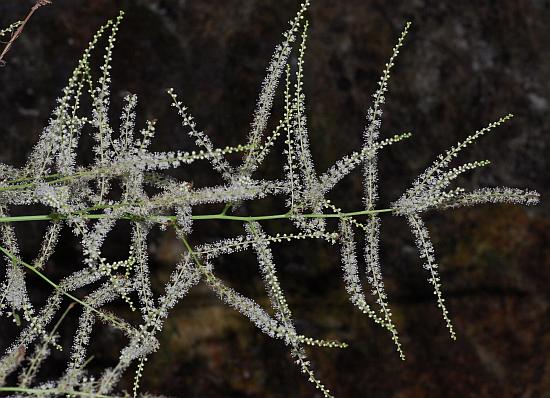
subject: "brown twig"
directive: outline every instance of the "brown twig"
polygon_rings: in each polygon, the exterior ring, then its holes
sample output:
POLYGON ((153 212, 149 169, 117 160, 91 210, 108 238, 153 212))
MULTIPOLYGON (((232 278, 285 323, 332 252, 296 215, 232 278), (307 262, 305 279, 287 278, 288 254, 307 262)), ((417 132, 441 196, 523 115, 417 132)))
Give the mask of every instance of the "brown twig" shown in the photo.
POLYGON ((25 18, 19 26, 17 30, 14 32, 0 55, 0 67, 5 65, 4 57, 9 51, 13 44, 22 33, 25 26, 37 9, 41 7, 46 5, 51 4, 51 0, 36 0, 35 4, 32 7, 25 18))

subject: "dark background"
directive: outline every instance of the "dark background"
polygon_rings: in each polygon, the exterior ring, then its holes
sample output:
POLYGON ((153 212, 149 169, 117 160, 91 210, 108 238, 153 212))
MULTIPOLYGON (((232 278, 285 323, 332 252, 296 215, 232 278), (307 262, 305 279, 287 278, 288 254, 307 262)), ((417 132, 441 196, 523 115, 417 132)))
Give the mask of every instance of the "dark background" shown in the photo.
MULTIPOLYGON (((492 159, 492 167, 473 172, 458 181, 463 187, 498 186, 529 187, 542 193, 542 203, 536 208, 502 205, 477 207, 425 215, 439 261, 444 294, 459 339, 450 341, 405 221, 389 216, 382 220, 382 265, 390 302, 408 360, 400 361, 388 335, 346 301, 337 248, 314 242, 283 244, 275 252, 281 279, 300 332, 315 337, 337 338, 350 342, 350 348, 341 351, 309 349, 317 373, 337 397, 550 397, 550 271, 548 179, 550 119, 550 2, 545 0, 449 1, 316 0, 308 13, 311 24, 305 67, 305 85, 313 154, 318 170, 323 171, 338 158, 360 146, 365 114, 383 67, 407 19, 414 23, 393 72, 381 132, 384 137, 411 130, 413 138, 385 149, 380 153, 381 207, 387 207, 438 154, 476 130, 510 112, 517 116, 467 150, 461 160, 492 159)), ((36 140, 80 55, 97 28, 123 8, 126 12, 114 54, 113 117, 115 125, 126 90, 140 95, 138 123, 158 118, 159 132, 153 148, 161 150, 192 148, 163 91, 173 85, 203 128, 218 146, 244 143, 262 76, 274 47, 299 5, 295 0, 244 1, 162 0, 55 0, 53 5, 39 9, 7 57, 8 65, 0 70, 0 162, 21 166, 36 140)), ((145 369, 141 390, 184 397, 311 397, 319 395, 292 364, 283 345, 264 336, 238 314, 221 303, 201 284, 177 307, 161 337, 161 350, 152 356, 145 369)), ((267 303, 252 255, 226 256, 216 263, 216 272, 239 291, 267 303)), ((181 251, 170 231, 152 235, 150 246, 155 285, 159 293, 181 251)), ((99 328, 93 334, 91 373, 111 365, 124 341, 99 328)), ((349 211, 361 208, 361 173, 356 173, 338 185, 332 197, 337 205, 349 211)), ((79 254, 77 242, 66 233, 46 271, 56 280, 79 254)), ((44 225, 17 226, 24 256, 33 258, 44 225)), ((0 1, 0 27, 24 16, 32 2, 19 0, 0 1)), ((227 236, 227 230, 238 232, 240 228, 211 222, 195 226, 194 243, 227 236)), ((122 225, 105 246, 108 255, 123 257, 128 229, 122 225)), ((200 186, 216 183, 205 164, 179 175, 200 186)), ((63 369, 64 353, 57 353, 42 377, 55 377, 63 369)), ((77 310, 64 324, 63 344, 69 348, 77 310)), ((281 168, 281 156, 271 156, 263 171, 275 176, 281 168)), ((245 207, 243 211, 277 212, 282 205, 267 201, 258 207, 245 207)), ((7 347, 12 332, 4 328, 0 344, 7 347)), ((269 231, 284 230, 284 222, 265 225, 269 231)), ((36 281, 36 301, 42 298, 45 286, 36 281)), ((122 388, 131 388, 131 373, 122 388)))

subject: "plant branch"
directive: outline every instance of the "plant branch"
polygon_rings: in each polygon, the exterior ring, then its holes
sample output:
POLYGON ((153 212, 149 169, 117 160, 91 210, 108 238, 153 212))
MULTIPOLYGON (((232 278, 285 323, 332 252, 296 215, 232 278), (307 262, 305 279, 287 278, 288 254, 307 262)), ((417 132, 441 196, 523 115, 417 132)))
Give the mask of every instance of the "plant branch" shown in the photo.
MULTIPOLYGON (((248 216, 241 216, 227 215, 224 212, 217 214, 192 215, 191 218, 198 221, 203 220, 219 220, 247 222, 254 221, 261 221, 277 219, 291 219, 296 216, 289 212, 285 213, 268 215, 248 216)), ((327 214, 317 213, 313 213, 301 214, 300 216, 306 218, 345 218, 384 213, 393 212, 394 208, 388 208, 384 209, 366 210, 344 213, 331 213, 327 214)), ((66 219, 70 216, 64 214, 52 213, 53 214, 14 216, 10 216, 0 217, 0 223, 22 222, 29 221, 39 221, 62 220, 66 219)), ((75 216, 87 219, 100 219, 112 217, 110 214, 102 214, 76 213, 75 216)), ((176 221, 176 216, 160 216, 150 216, 148 220, 156 220, 159 222, 176 221)), ((117 219, 136 220, 135 216, 128 214, 128 215, 117 217, 117 219)))
POLYGON ((38 8, 52 3, 50 0, 36 0, 35 4, 32 7, 25 18, 19 26, 17 30, 13 33, 11 38, 5 46, 0 56, 0 66, 6 65, 5 64, 4 58, 11 48, 13 44, 19 37, 22 33, 27 23, 38 8))
MULTIPOLYGON (((8 257, 15 263, 18 263, 22 265, 26 268, 30 270, 49 284, 56 290, 69 298, 85 307, 91 311, 97 314, 100 318, 104 319, 108 316, 85 302, 67 292, 41 272, 35 267, 29 264, 22 260, 6 249, 0 245, 0 251, 4 253, 8 257)), ((114 318, 108 317, 111 322, 119 328, 124 329, 124 325, 114 318)))

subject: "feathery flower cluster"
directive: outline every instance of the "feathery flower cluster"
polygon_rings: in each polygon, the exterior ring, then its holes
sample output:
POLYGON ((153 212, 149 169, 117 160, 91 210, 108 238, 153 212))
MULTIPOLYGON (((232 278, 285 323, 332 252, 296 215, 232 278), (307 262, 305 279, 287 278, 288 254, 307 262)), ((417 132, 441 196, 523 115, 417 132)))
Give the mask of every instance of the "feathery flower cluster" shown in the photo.
MULTIPOLYGON (((346 348, 346 343, 301 335, 287 300, 272 247, 282 242, 313 239, 339 245, 345 289, 352 304, 383 328, 387 329, 401 358, 405 358, 384 285, 379 249, 382 215, 389 212, 407 219, 451 337, 456 337, 445 305, 433 247, 421 215, 427 211, 486 203, 537 204, 539 196, 535 191, 507 188, 482 188, 471 191, 448 187, 462 174, 490 163, 481 160, 452 168, 448 167, 458 153, 486 133, 510 119, 510 114, 486 126, 440 156, 387 210, 378 208, 378 174, 377 157, 381 150, 411 136, 407 133, 380 139, 381 120, 391 72, 409 30, 407 23, 380 78, 372 106, 367 110, 362 148, 340 158, 324 172, 317 172, 311 152, 303 79, 308 23, 304 18, 310 2, 304 2, 276 47, 260 89, 259 97, 245 144, 220 149, 196 123, 173 89, 167 91, 196 149, 187 151, 150 152, 149 147, 156 132, 154 121, 148 121, 141 130, 136 130, 137 95, 127 94, 118 126, 109 119, 112 52, 124 13, 101 27, 85 50, 25 166, 19 169, 0 163, 0 247, 4 279, 0 287, 0 315, 11 317, 22 329, 0 361, 0 390, 26 395, 112 395, 121 377, 133 364, 137 367, 133 392, 135 398, 148 357, 159 348, 158 336, 171 312, 197 283, 204 282, 223 302, 246 317, 265 335, 282 341, 303 374, 325 397, 333 396, 314 373, 305 347, 346 348), (228 286, 215 272, 215 259, 245 250, 254 252, 271 309, 270 313, 259 304, 228 286), (173 227, 187 250, 174 268, 161 296, 154 293, 147 244, 148 235, 156 227, 173 227), (68 310, 61 312, 64 296, 79 305, 80 315, 65 373, 58 379, 41 383, 36 377, 59 338, 57 331, 68 310), (127 338, 116 365, 95 376, 87 372, 86 365, 92 332, 101 321, 127 338), (68 227, 80 241, 84 260, 79 270, 57 282, 48 278, 48 265, 63 227, 68 227), (338 183, 361 165, 363 170, 364 210, 346 213, 326 198, 338 183), (34 262, 23 261, 11 221, 50 220, 34 262), (206 160, 223 179, 221 185, 197 188, 190 183, 167 176, 162 171, 206 160), (210 220, 242 223, 243 234, 232 238, 217 237, 214 241, 193 247, 189 240, 195 221, 210 220), (258 216, 231 215, 234 205, 268 196, 280 196, 287 205, 287 213, 258 216), (119 219, 131 224, 131 242, 124 259, 108 260, 101 251, 119 219), (284 180, 259 179, 257 170, 280 138, 284 140, 284 180), (29 298, 26 276, 30 271, 54 289, 42 307, 34 307, 29 298), (77 154, 84 131, 92 131, 94 160, 90 166, 77 165, 77 154), (39 204, 50 208, 48 216, 9 216, 9 206, 39 204), (276 92, 284 75, 284 115, 268 135, 276 92), (295 226, 291 233, 267 235, 261 225, 271 219, 287 219, 295 226), (92 78, 90 58, 105 36, 107 43, 98 81, 92 78), (139 320, 126 321, 122 315, 109 312, 105 306, 117 299, 139 314, 139 320), (219 214, 193 214, 194 206, 207 203, 225 206, 219 214), (364 266, 359 264, 355 230, 365 235, 364 266), (17 387, 2 387, 8 375, 20 369, 17 387), (226 154, 243 153, 241 164, 231 164, 226 154), (92 105, 91 114, 84 114, 81 105, 86 95, 92 105), (365 274, 374 305, 370 304, 361 279, 365 274), (80 299, 75 291, 85 287, 88 294, 80 299), (331 230, 330 217, 338 220, 338 229, 331 230), (120 186, 122 193, 115 199, 113 186, 120 186), (297 63, 289 62, 297 46, 297 63), (153 195, 146 187, 156 188, 153 195)), ((0 37, 19 27, 15 24, 0 32, 0 37)))

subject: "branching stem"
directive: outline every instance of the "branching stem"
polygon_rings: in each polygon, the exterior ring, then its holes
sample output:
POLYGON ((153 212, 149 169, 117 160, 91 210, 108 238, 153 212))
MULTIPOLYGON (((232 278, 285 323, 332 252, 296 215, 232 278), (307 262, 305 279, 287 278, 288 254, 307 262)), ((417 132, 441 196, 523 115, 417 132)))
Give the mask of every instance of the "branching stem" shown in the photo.
MULTIPOLYGON (((268 215, 248 216, 243 216, 227 215, 225 210, 220 213, 216 214, 193 215, 191 218, 198 221, 203 220, 220 220, 248 222, 253 221, 260 221, 278 219, 290 219, 296 216, 289 212, 285 213, 268 215)), ((314 213, 301 214, 300 216, 306 218, 345 218, 382 213, 386 213, 394 211, 393 207, 384 209, 366 210, 344 213, 330 213, 328 214, 314 213)), ((47 221, 68 219, 67 215, 56 213, 37 215, 11 216, 0 217, 0 223, 5 223, 31 221, 47 221)), ((108 214, 77 213, 79 217, 87 219, 100 219, 107 218, 112 216, 108 214)), ((176 216, 163 216, 162 215, 149 217, 148 220, 156 220, 160 222, 172 221, 176 221, 176 216)), ((128 214, 128 215, 117 217, 119 219, 134 220, 135 216, 128 214)))
POLYGON ((36 0, 35 4, 32 7, 25 18, 21 23, 18 28, 13 34, 11 38, 5 46, 0 55, 0 66, 3 66, 5 63, 4 58, 11 48, 13 44, 18 38, 22 33, 27 23, 35 12, 39 8, 46 5, 52 2, 49 0, 36 0))
POLYGON ((83 301, 78 298, 67 292, 41 272, 35 267, 29 264, 22 260, 6 249, 0 245, 0 252, 3 253, 15 263, 19 263, 20 264, 34 273, 57 290, 57 291, 66 296, 75 302, 76 302, 87 308, 91 311, 95 313, 100 317, 104 319, 107 318, 115 325, 122 329, 124 328, 124 325, 114 318, 110 317, 83 301))

